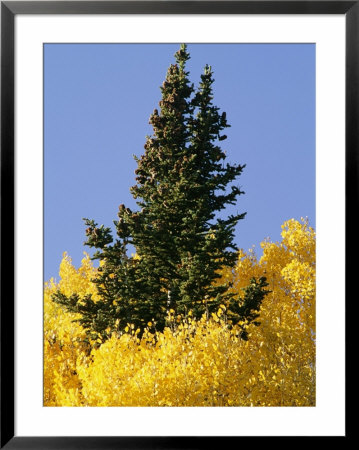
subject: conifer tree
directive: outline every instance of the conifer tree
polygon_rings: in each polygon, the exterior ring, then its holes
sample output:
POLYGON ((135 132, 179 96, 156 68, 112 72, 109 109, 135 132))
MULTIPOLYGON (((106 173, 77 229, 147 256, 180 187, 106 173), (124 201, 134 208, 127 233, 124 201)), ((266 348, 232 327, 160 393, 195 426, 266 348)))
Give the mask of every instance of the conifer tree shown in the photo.
POLYGON ((59 291, 53 298, 70 310, 81 314, 80 323, 91 332, 106 336, 107 330, 122 329, 132 324, 142 329, 149 324, 159 330, 164 329, 168 312, 185 315, 191 310, 196 319, 205 313, 208 317, 222 304, 235 306, 237 320, 253 320, 253 308, 258 309, 265 293, 266 280, 253 281, 254 288, 247 290, 243 299, 235 299, 228 291, 229 286, 218 282, 220 269, 235 266, 238 249, 234 242, 234 229, 239 220, 244 218, 245 212, 222 218, 218 214, 229 205, 235 205, 238 197, 243 193, 234 182, 242 172, 244 165, 225 163, 226 156, 219 143, 227 138, 223 132, 228 126, 225 112, 221 113, 213 103, 212 85, 214 81, 211 67, 206 65, 197 91, 189 81, 186 63, 190 57, 184 44, 175 54, 176 63, 170 65, 161 89, 162 96, 158 109, 154 110, 149 119, 154 133, 146 138, 144 155, 137 159, 136 183, 130 190, 139 208, 135 212, 121 203, 118 212, 118 220, 114 222, 118 237, 113 239, 110 228, 99 226, 92 220, 85 219, 87 239, 85 244, 98 250, 92 258, 100 261, 99 274, 95 281, 101 300, 96 302, 90 297, 81 299, 75 295, 68 298, 59 291), (128 257, 127 249, 129 243, 136 248, 136 257, 128 257))

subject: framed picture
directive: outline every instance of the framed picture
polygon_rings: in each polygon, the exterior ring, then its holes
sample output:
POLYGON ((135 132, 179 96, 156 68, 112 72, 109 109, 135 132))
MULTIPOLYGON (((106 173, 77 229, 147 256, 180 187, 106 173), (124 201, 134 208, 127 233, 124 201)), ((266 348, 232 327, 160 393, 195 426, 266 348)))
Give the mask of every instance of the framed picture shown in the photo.
POLYGON ((1 1, 1 425, 1 448, 197 448, 247 437, 347 436, 345 409, 345 297, 355 287, 347 269, 357 244, 352 237, 356 223, 349 215, 357 201, 358 102, 358 2, 338 1, 197 1, 31 2, 1 1))

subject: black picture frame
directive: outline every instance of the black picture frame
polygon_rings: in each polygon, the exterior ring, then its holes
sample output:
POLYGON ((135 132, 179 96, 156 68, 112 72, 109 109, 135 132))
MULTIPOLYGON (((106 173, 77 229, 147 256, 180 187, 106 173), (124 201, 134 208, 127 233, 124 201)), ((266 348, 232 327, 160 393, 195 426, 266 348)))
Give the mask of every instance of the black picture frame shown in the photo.
MULTIPOLYGON (((0 337, 1 365, 1 433, 0 448, 16 449, 119 449, 200 448, 211 445, 240 445, 237 441, 240 437, 168 437, 164 436, 152 437, 35 437, 15 436, 14 431, 15 414, 14 372, 14 245, 14 102, 14 19, 17 14, 273 14, 338 14, 345 15, 346 25, 346 188, 345 212, 346 252, 345 258, 346 268, 346 299, 351 291, 355 294, 353 270, 351 260, 356 253, 358 245, 353 237, 357 227, 354 215, 358 202, 359 185, 358 180, 359 131, 359 1, 324 0, 310 1, 255 1, 200 1, 139 1, 1 1, 1 8, 1 263, 1 333, 0 337)), ((345 437, 349 437, 347 425, 345 437)), ((348 404, 346 395, 346 409, 348 404)))

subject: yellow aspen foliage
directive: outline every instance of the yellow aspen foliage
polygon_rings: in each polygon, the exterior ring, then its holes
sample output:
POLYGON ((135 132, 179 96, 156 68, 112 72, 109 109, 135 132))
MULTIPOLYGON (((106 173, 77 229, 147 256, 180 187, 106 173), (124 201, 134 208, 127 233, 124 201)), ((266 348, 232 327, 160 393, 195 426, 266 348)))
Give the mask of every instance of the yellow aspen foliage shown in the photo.
POLYGON ((230 333, 223 322, 206 321, 204 316, 200 321, 190 321, 183 320, 181 324, 174 332, 167 327, 162 333, 151 334, 147 329, 140 339, 131 334, 125 334, 119 337, 114 335, 97 350, 92 351, 92 360, 77 368, 82 385, 83 404, 89 406, 227 406, 241 401, 240 387, 243 374, 239 365, 234 363, 240 356, 245 344, 240 338, 230 333))
POLYGON ((266 296, 260 311, 260 326, 252 328, 249 341, 250 352, 255 355, 252 373, 256 380, 251 379, 251 398, 254 406, 265 405, 308 406, 315 405, 315 233, 306 220, 301 218, 301 222, 291 219, 282 225, 282 242, 273 243, 267 240, 262 243, 263 254, 258 262, 253 253, 241 254, 235 271, 234 289, 237 290, 246 285, 251 277, 264 275, 267 279, 271 293, 266 296), (260 373, 255 367, 260 368, 260 373))
MULTIPOLYGON (((252 250, 247 253, 240 251, 236 268, 221 274, 223 279, 233 282, 232 290, 237 293, 247 286, 251 278, 266 276, 271 292, 265 297, 260 311, 259 326, 252 324, 248 328, 249 340, 240 339, 240 326, 229 327, 226 305, 220 305, 218 312, 208 319, 205 315, 199 320, 194 319, 190 312, 184 317, 170 309, 166 328, 161 332, 156 332, 155 323, 150 322, 142 334, 129 322, 124 333, 113 333, 110 339, 88 352, 84 342, 84 330, 71 320, 76 318, 51 301, 50 296, 57 285, 52 281, 45 286, 45 387, 45 405, 52 406, 315 406, 315 233, 306 220, 297 221, 293 219, 282 224, 282 241, 274 243, 267 240, 262 243, 263 255, 258 260, 252 250)), ((83 294, 94 291, 91 281, 96 272, 87 256, 83 261, 81 268, 76 271, 66 254, 60 268, 62 289, 83 294)))
POLYGON ((60 282, 58 286, 65 295, 70 295, 75 292, 81 296, 91 294, 96 300, 97 296, 97 292, 96 285, 90 281, 96 276, 96 270, 94 267, 88 254, 84 251, 84 258, 82 259, 80 268, 76 269, 72 264, 72 261, 65 251, 62 259, 59 272, 60 282))
POLYGON ((65 311, 62 307, 51 300, 51 296, 59 287, 66 292, 77 292, 81 294, 96 293, 95 287, 91 281, 96 271, 86 253, 80 268, 76 270, 67 254, 64 253, 59 272, 61 279, 58 284, 52 279, 45 284, 44 295, 44 406, 74 406, 80 397, 80 384, 76 369, 77 359, 85 355, 86 345, 84 341, 85 333, 82 327, 74 321, 78 317, 65 311))

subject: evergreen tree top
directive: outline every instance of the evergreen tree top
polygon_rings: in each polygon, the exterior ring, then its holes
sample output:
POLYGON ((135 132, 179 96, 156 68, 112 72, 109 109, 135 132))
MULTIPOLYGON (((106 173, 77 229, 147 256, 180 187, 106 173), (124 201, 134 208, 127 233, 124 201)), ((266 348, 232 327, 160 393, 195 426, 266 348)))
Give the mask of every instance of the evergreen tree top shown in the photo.
POLYGON ((218 214, 230 204, 234 205, 242 192, 235 182, 242 172, 244 165, 226 163, 226 154, 220 144, 228 138, 222 131, 229 126, 225 112, 220 113, 219 108, 213 104, 213 72, 210 65, 205 66, 197 90, 189 79, 186 64, 190 57, 186 45, 182 44, 175 54, 175 63, 170 65, 161 88, 161 99, 148 120, 153 128, 153 134, 146 137, 143 154, 137 159, 136 184, 129 189, 138 204, 138 211, 133 211, 120 203, 116 223, 117 239, 113 240, 110 230, 87 219, 87 245, 97 248, 94 258, 102 260, 97 283, 99 295, 103 300, 95 305, 88 300, 85 310, 86 324, 92 321, 100 328, 118 319, 124 327, 127 322, 142 327, 149 321, 156 323, 159 330, 165 326, 167 313, 171 309, 183 315, 191 309, 196 318, 216 310, 219 304, 230 304, 231 294, 227 283, 218 284, 219 272, 226 267, 233 268, 236 262, 238 249, 234 241, 234 229, 239 220, 244 218, 245 212, 219 219, 218 214), (126 251, 128 243, 136 248, 137 258, 129 258, 126 251))

